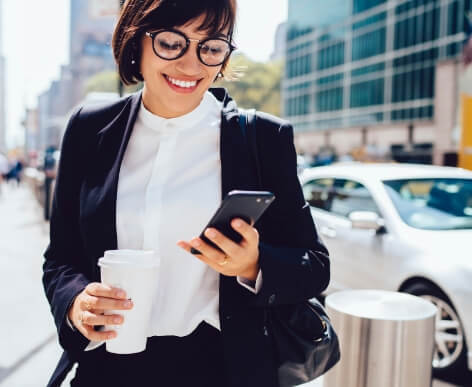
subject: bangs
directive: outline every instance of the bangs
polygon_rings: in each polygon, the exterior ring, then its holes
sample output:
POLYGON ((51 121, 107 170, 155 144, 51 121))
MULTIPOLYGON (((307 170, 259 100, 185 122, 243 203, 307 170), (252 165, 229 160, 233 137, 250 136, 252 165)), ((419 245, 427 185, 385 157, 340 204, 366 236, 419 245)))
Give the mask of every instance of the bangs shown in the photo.
POLYGON ((171 28, 184 25, 201 16, 205 16, 197 30, 207 33, 210 36, 220 34, 226 29, 228 29, 228 37, 232 36, 236 13, 234 0, 162 0, 155 1, 153 5, 146 10, 142 22, 148 28, 156 29, 167 28, 171 28))

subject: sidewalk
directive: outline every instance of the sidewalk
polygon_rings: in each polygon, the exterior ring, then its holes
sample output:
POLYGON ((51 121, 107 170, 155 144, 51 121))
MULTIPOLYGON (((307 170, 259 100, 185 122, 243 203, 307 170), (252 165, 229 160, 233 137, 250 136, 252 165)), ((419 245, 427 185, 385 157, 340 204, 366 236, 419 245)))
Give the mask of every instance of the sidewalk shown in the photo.
POLYGON ((17 387, 36 387, 45 385, 60 355, 53 322, 41 283, 42 254, 47 246, 48 238, 48 226, 42 219, 42 212, 26 185, 15 187, 3 185, 0 200, 0 279, 3 290, 0 294, 0 304, 2 308, 2 318, 0 322, 0 386, 17 387))
MULTIPOLYGON (((3 193, 0 197, 0 281, 2 288, 0 295, 2 314, 0 325, 0 387, 32 387, 45 386, 62 352, 57 342, 53 320, 43 290, 41 281, 43 254, 48 242, 48 225, 42 219, 42 211, 25 185, 17 189, 13 187, 3 187, 3 193)), ((322 377, 303 386, 307 387, 323 387, 322 377)), ((454 386, 436 381, 432 387, 452 387, 454 386)), ((68 386, 73 373, 72 372, 62 386, 68 386)))

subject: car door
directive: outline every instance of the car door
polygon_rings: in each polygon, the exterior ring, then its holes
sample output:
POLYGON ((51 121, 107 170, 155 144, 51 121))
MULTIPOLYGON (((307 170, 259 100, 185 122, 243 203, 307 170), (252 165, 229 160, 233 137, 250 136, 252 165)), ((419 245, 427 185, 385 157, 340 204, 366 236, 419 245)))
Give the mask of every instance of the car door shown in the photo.
POLYGON ((359 182, 352 179, 335 179, 332 190, 332 197, 330 211, 334 219, 331 227, 335 230, 331 233, 336 252, 332 257, 333 264, 333 279, 344 287, 351 288, 385 288, 385 273, 389 260, 387 252, 385 248, 387 233, 377 233, 373 230, 353 229, 349 216, 352 211, 371 211, 382 217, 376 202, 367 188, 359 182))
POLYGON ((380 288, 385 287, 384 278, 385 266, 388 261, 385 246, 385 234, 377 234, 373 231, 353 229, 348 215, 353 211, 372 211, 381 216, 379 209, 368 189, 360 182, 350 179, 323 178, 307 181, 304 185, 305 198, 311 207, 312 213, 321 235, 329 250, 331 259, 332 275, 330 290, 338 290, 348 288, 380 288))
MULTIPOLYGON (((331 213, 331 206, 334 195, 334 183, 335 179, 330 177, 322 177, 310 179, 303 184, 303 190, 305 199, 310 205, 312 215, 317 226, 318 231, 321 237, 328 249, 331 257, 338 257, 345 253, 343 242, 336 237, 336 230, 339 228, 350 226, 350 222, 348 220, 331 213)), ((347 272, 336 269, 342 263, 336 259, 331 259, 331 271, 336 275, 332 275, 330 283, 330 290, 340 290, 346 287, 347 279, 341 277, 347 272)))

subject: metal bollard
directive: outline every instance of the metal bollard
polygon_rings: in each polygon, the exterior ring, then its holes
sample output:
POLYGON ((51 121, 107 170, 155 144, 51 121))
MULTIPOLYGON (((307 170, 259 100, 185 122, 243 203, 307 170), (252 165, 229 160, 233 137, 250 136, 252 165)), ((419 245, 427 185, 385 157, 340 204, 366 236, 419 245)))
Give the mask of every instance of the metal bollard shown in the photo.
POLYGON ((325 302, 328 313, 339 337, 341 352, 341 362, 324 376, 323 387, 430 387, 432 382, 432 363, 434 348, 435 320, 437 309, 432 303, 418 297, 402 293, 377 290, 348 290, 334 293, 328 296, 325 302))

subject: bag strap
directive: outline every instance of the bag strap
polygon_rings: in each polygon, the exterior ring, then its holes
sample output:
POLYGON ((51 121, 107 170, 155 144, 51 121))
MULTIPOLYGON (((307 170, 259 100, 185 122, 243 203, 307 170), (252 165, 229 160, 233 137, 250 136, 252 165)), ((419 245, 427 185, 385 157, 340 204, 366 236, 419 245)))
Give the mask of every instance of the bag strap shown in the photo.
POLYGON ((250 109, 246 110, 242 109, 239 109, 240 113, 239 120, 241 131, 248 144, 248 147, 253 160, 252 161, 255 167, 257 175, 259 188, 262 189, 262 179, 259 156, 257 145, 256 120, 257 120, 256 109, 250 109))

